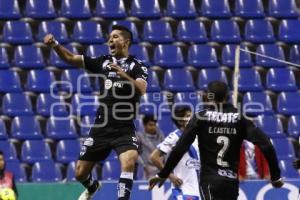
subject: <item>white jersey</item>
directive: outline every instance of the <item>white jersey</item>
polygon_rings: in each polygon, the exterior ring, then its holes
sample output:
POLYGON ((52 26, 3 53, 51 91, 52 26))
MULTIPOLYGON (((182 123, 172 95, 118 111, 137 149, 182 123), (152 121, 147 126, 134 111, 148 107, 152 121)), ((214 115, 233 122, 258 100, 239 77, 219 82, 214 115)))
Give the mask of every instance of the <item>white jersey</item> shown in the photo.
MULTIPOLYGON (((180 187, 180 190, 181 188, 183 194, 186 195, 196 196, 200 197, 199 188, 199 181, 198 181, 200 165, 200 161, 198 143, 197 137, 191 146, 189 150, 184 154, 182 158, 174 169, 173 171, 174 175, 175 175, 183 181, 183 183, 180 187)), ((167 154, 169 154, 172 150, 181 136, 182 132, 181 130, 177 129, 169 134, 164 140, 163 142, 157 145, 157 148, 161 151, 167 154)), ((172 188, 174 188, 174 186, 172 183, 172 188)))

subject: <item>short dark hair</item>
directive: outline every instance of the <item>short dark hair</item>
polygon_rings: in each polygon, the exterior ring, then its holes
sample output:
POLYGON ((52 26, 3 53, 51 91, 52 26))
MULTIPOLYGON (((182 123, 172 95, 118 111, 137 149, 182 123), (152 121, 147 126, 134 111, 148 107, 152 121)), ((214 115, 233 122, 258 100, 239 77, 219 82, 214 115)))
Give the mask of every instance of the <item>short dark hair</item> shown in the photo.
POLYGON ((207 94, 208 92, 208 99, 213 101, 216 102, 224 102, 222 101, 227 100, 228 92, 228 87, 226 83, 221 81, 213 81, 208 84, 207 94))
POLYGON ((122 36, 125 38, 130 40, 130 42, 129 46, 132 44, 133 40, 133 35, 131 31, 126 27, 121 25, 113 25, 112 27, 112 31, 115 30, 120 30, 122 32, 122 36))
POLYGON ((155 122, 156 123, 157 122, 156 118, 152 115, 145 115, 143 118, 143 123, 144 125, 148 123, 149 122, 155 122))
POLYGON ((4 156, 4 154, 2 150, 0 150, 0 155, 4 156))
POLYGON ((175 105, 174 112, 171 118, 172 118, 172 120, 178 128, 179 125, 178 120, 178 119, 184 117, 187 111, 188 113, 188 111, 191 112, 191 107, 187 105, 177 105, 176 107, 175 105))

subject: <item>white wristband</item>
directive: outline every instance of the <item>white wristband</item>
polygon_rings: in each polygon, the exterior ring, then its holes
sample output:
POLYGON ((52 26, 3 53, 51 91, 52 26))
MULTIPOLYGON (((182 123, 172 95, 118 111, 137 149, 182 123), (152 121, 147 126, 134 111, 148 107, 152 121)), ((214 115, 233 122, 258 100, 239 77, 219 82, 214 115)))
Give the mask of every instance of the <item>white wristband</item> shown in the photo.
POLYGON ((53 48, 59 45, 59 42, 56 40, 55 39, 53 44, 52 42, 50 45, 51 48, 53 48))

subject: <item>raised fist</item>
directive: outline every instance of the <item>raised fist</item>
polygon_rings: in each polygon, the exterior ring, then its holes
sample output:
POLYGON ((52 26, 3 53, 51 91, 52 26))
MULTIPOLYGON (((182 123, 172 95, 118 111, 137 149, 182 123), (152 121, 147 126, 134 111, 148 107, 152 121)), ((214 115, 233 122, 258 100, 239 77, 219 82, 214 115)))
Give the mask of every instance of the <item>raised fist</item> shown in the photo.
POLYGON ((56 41, 53 35, 51 34, 47 34, 44 38, 44 43, 47 45, 52 46, 56 44, 56 41))

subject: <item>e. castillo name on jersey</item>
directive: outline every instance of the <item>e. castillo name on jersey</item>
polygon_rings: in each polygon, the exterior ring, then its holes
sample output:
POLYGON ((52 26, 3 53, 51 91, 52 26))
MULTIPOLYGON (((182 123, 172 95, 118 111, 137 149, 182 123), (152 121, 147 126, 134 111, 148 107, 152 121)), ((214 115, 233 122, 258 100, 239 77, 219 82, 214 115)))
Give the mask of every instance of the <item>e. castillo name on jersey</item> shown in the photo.
POLYGON ((147 68, 141 61, 137 59, 133 56, 129 56, 118 60, 114 57, 110 55, 99 56, 101 57, 92 58, 88 56, 84 56, 84 67, 88 70, 95 74, 99 74, 100 88, 100 106, 97 113, 103 114, 106 110, 105 114, 109 116, 109 120, 126 122, 131 121, 135 116, 136 109, 138 106, 140 95, 136 90, 133 83, 119 76, 115 71, 111 69, 110 64, 114 63, 121 67, 124 72, 128 75, 135 80, 140 79, 147 81, 148 73, 147 68), (114 114, 121 118, 116 119, 110 115, 114 114))

